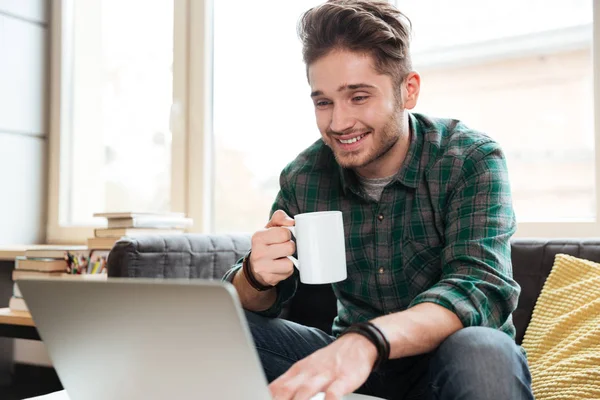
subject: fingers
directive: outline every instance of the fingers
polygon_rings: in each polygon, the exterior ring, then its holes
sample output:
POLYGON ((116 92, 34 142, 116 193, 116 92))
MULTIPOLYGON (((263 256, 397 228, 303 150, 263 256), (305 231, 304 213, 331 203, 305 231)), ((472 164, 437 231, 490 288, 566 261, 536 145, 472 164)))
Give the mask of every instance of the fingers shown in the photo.
POLYGON ((298 387, 295 395, 293 399, 303 400, 304 399, 308 400, 309 399, 316 394, 323 391, 330 383, 331 377, 327 375, 319 375, 311 377, 310 379, 303 379, 303 380, 298 387))
POLYGON ((325 400, 341 400, 344 394, 352 392, 349 385, 342 380, 337 380, 333 381, 331 375, 325 373, 309 376, 305 373, 299 373, 296 375, 289 375, 283 376, 274 381, 270 386, 271 393, 274 399, 279 400, 308 400, 318 393, 325 391, 325 400))
POLYGON ((256 232, 252 237, 252 246, 253 248, 259 245, 270 245, 279 243, 283 243, 289 241, 292 237, 291 232, 287 229, 280 227, 272 227, 256 232))
POLYGON ((292 275, 294 270, 292 261, 284 257, 293 255, 296 249, 294 241, 291 241, 292 235, 290 231, 281 226, 291 226, 295 225, 294 220, 287 215, 284 211, 278 210, 273 215, 268 224, 266 229, 257 232, 252 236, 251 245, 252 250, 250 254, 249 265, 255 278, 262 284, 272 285, 273 286, 292 275))
POLYGON ((267 246, 265 256, 270 259, 274 260, 290 256, 294 254, 296 250, 296 246, 295 242, 291 241, 287 241, 282 243, 274 244, 267 246))
POLYGON ((289 369, 287 373, 276 380, 269 386, 273 398, 277 400, 303 400, 301 399, 307 400, 319 392, 329 384, 330 378, 329 376, 319 375, 314 376, 310 375, 308 371, 300 372, 289 374, 289 369))
POLYGON ((286 373, 271 383, 270 387, 269 387, 273 398, 279 400, 285 400, 294 399, 296 394, 297 388, 307 377, 304 373, 300 373, 292 375, 286 373))
POLYGON ((270 220, 267 224, 266 228, 268 228, 278 226, 294 226, 295 224, 294 220, 289 216, 282 210, 277 210, 272 215, 270 220))
POLYGON ((281 281, 285 280, 292 275, 294 271, 293 264, 289 259, 285 258, 284 259, 274 260, 270 263, 271 267, 268 271, 260 272, 254 272, 255 277, 260 277, 262 282, 268 285, 274 286, 281 281))
POLYGON ((325 400, 341 400, 344 394, 352 392, 352 390, 349 386, 346 381, 342 380, 336 380, 329 386, 325 392, 325 400))
POLYGON ((342 340, 337 340, 327 346, 316 351, 306 358, 297 362, 286 372, 270 384, 269 388, 274 399, 281 400, 308 400, 319 392, 325 392, 325 400, 341 400, 343 396, 359 388, 369 377, 370 369, 365 366, 368 359, 363 352, 354 348, 353 343, 342 340))
POLYGON ((267 274, 282 275, 286 277, 290 276, 293 272, 293 265, 292 261, 286 258, 283 258, 271 261, 271 266, 268 271, 260 271, 260 267, 258 272, 262 272, 267 274))

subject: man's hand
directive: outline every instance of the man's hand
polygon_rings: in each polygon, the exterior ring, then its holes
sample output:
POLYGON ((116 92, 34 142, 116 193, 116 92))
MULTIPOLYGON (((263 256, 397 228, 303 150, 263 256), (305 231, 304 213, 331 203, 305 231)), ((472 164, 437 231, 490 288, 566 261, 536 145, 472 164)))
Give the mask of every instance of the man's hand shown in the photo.
MULTIPOLYGON (((264 286, 269 285, 273 286, 292 275, 294 270, 293 263, 285 257, 295 252, 295 244, 291 239, 291 232, 281 226, 293 226, 296 222, 283 211, 277 210, 264 229, 255 233, 252 237, 252 249, 249 261, 249 267, 255 279, 264 286)), ((244 270, 240 268, 232 280, 237 291, 243 307, 248 310, 259 311, 267 310, 275 303, 277 296, 276 290, 257 291, 248 281, 248 277, 244 276, 244 270)))
POLYGON ((369 340, 359 334, 349 333, 338 339, 326 347, 297 362, 287 372, 271 383, 270 388, 272 397, 277 400, 307 400, 321 391, 326 393, 325 400, 340 400, 343 395, 350 393, 357 389, 366 381, 370 374, 377 357, 377 349, 369 340))
POLYGON ((287 229, 281 227, 286 226, 295 226, 295 221, 291 218, 282 210, 277 210, 272 216, 265 229, 257 232, 252 237, 251 246, 252 250, 250 256, 250 267, 254 276, 261 284, 273 286, 292 275, 294 268, 293 262, 285 257, 295 254, 295 244, 291 239, 291 232, 287 229))

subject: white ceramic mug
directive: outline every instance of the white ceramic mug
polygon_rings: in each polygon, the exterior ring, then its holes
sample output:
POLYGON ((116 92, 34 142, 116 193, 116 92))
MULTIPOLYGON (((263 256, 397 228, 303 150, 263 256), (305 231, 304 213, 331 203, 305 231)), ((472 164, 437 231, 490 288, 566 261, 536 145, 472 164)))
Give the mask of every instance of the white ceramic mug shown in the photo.
POLYGON ((307 284, 324 284, 338 282, 347 279, 344 225, 341 211, 324 211, 299 214, 294 217, 295 226, 286 228, 290 230, 295 237, 298 259, 288 256, 300 272, 300 281, 307 284))

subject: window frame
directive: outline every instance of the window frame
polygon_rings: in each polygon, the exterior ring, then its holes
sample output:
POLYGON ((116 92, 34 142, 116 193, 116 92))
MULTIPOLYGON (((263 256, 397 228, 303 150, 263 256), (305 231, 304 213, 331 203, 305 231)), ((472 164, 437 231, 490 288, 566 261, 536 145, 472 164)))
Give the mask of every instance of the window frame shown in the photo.
MULTIPOLYGON (((194 226, 187 230, 191 232, 204 232, 209 230, 210 221, 208 217, 210 207, 211 163, 210 158, 211 136, 203 133, 212 131, 212 53, 209 43, 212 39, 212 1, 174 0, 174 11, 173 98, 170 122, 172 134, 171 197, 171 211, 185 213, 194 220, 194 226)), ((50 16, 50 87, 47 208, 46 243, 85 243, 86 239, 93 236, 95 226, 71 226, 61 224, 60 214, 68 205, 63 199, 67 198, 69 187, 61 170, 60 160, 69 156, 68 140, 69 109, 69 80, 62 77, 71 75, 70 70, 71 27, 69 23, 72 0, 56 0, 51 3, 50 16)))

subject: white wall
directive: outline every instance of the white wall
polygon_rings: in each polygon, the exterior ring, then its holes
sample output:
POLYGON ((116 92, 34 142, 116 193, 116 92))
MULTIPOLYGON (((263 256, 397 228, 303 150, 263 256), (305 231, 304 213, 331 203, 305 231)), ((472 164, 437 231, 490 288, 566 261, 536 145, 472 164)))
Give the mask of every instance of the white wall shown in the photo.
MULTIPOLYGON (((49 54, 49 0, 0 0, 0 245, 42 243, 45 239, 45 213, 46 207, 48 122, 49 54)), ((19 362, 46 365, 50 364, 42 342, 15 340, 14 361, 19 362)), ((2 349, 13 347, 3 343, 2 349)))
POLYGON ((40 243, 45 240, 45 208, 48 122, 47 124, 49 61, 48 47, 49 39, 48 19, 49 0, 0 0, 0 245, 40 243))

